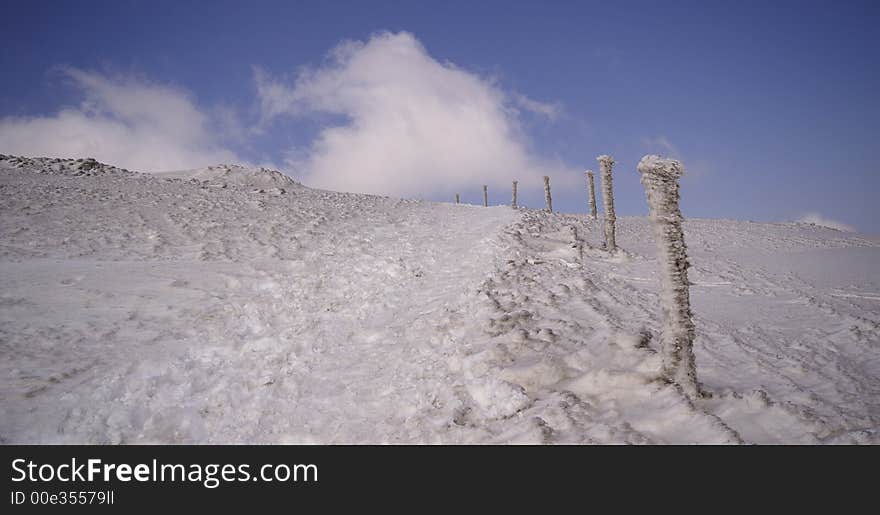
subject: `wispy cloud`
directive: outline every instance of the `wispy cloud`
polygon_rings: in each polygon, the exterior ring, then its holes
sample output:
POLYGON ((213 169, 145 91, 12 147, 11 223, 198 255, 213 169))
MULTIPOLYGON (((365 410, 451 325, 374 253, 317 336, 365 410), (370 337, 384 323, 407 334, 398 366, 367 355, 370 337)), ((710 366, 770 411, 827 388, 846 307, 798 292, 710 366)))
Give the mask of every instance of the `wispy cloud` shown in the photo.
POLYGON ((543 116, 552 121, 557 120, 561 115, 563 111, 561 104, 557 103, 548 103, 535 100, 518 93, 511 94, 512 101, 521 108, 533 113, 543 116))
POLYGON ((670 142, 666 136, 660 135, 652 138, 648 137, 642 138, 642 144, 648 151, 658 152, 662 155, 676 159, 681 159, 681 155, 677 147, 670 142))
POLYGON ((218 111, 221 119, 215 120, 213 114, 201 111, 185 91, 129 76, 114 77, 73 68, 61 68, 62 75, 72 81, 84 98, 79 105, 67 107, 52 115, 28 117, 8 117, 0 119, 0 149, 7 153, 37 156, 62 157, 93 157, 112 164, 140 171, 157 171, 193 168, 223 162, 241 162, 240 158, 222 145, 223 134, 237 130, 233 115, 228 111, 218 111))
POLYGON ((576 180, 577 175, 561 164, 529 153, 527 140, 518 120, 516 106, 552 118, 559 115, 559 107, 505 92, 490 81, 450 64, 435 60, 412 34, 405 33, 379 33, 365 42, 344 42, 333 50, 328 64, 320 68, 300 71, 292 84, 271 77, 258 69, 255 76, 263 121, 267 123, 280 116, 302 117, 312 113, 328 113, 341 116, 343 122, 323 129, 304 155, 298 151, 293 165, 307 184, 332 189, 385 194, 406 195, 429 191, 446 193, 459 188, 483 184, 507 186, 514 177, 524 184, 538 184, 542 175, 553 175, 557 183, 576 180))
POLYGON ((684 155, 678 145, 672 143, 670 139, 664 135, 659 135, 652 137, 642 137, 641 142, 642 148, 648 152, 658 154, 681 161, 685 169, 685 174, 683 180, 687 181, 704 178, 711 173, 713 167, 711 161, 695 158, 692 154, 684 155))

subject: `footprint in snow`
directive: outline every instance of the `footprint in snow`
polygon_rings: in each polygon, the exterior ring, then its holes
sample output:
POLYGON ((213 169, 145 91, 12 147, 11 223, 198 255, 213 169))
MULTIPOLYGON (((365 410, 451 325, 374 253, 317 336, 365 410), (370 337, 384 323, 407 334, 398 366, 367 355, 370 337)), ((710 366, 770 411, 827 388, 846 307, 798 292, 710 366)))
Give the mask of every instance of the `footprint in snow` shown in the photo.
POLYGON ((80 283, 84 278, 84 276, 78 275, 77 276, 66 278, 60 281, 61 286, 69 286, 80 283))

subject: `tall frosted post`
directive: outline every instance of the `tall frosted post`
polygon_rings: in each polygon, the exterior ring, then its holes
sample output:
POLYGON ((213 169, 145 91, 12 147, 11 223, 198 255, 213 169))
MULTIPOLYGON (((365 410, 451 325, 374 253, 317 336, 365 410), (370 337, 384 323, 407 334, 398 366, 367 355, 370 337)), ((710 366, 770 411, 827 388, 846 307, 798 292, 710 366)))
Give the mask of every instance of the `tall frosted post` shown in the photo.
POLYGON ((590 211, 590 215, 593 220, 597 219, 597 210, 595 194, 594 177, 594 173, 589 169, 586 173, 588 189, 589 207, 590 211))
POLYGON ((645 191, 650 212, 649 216, 658 248, 658 259, 660 267, 661 299, 664 322, 661 337, 662 373, 665 379, 680 386, 689 397, 694 398, 700 396, 700 388, 697 380, 693 344, 695 330, 690 306, 687 270, 689 266, 682 228, 682 216, 679 206, 679 188, 678 179, 684 170, 678 160, 664 159, 656 155, 645 155, 637 165, 645 191))
POLYGON ((517 206, 517 189, 518 181, 513 181, 512 184, 512 197, 511 206, 514 208, 518 207, 517 206))
POLYGON ((552 200, 550 186, 550 179, 548 175, 543 177, 544 183, 545 201, 546 207, 547 212, 553 212, 552 205, 552 200))
POLYGON ((458 204, 460 203, 460 197, 458 193, 456 193, 455 196, 455 203, 458 204))
POLYGON ((597 158, 600 168, 602 187, 603 191, 604 213, 604 217, 606 250, 613 251, 617 249, 615 235, 615 225, 616 219, 614 211, 614 206, 612 176, 612 168, 614 164, 613 158, 608 155, 602 155, 597 158))
POLYGON ((488 207, 488 200, 487 185, 483 185, 483 199, 484 207, 488 207))

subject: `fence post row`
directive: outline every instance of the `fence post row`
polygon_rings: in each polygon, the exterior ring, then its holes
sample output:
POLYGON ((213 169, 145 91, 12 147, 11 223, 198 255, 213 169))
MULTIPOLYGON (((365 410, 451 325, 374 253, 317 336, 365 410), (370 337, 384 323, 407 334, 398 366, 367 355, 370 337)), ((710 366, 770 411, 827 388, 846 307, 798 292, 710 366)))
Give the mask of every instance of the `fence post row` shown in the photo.
MULTIPOLYGON (((682 217, 679 205, 679 190, 678 179, 683 171, 680 161, 672 159, 664 159, 656 155, 646 155, 639 161, 638 168, 648 201, 651 221, 659 253, 660 264, 661 304, 664 320, 661 338, 662 376, 668 381, 679 386, 686 395, 693 398, 701 396, 700 386, 697 380, 693 347, 695 331, 690 304, 687 271, 689 266, 682 228, 682 217)), ((614 159, 608 155, 602 155, 597 158, 600 169, 603 194, 606 250, 612 252, 617 249, 612 174, 614 159)), ((597 219, 594 177, 592 170, 586 170, 590 215, 592 219, 597 219)), ((549 176, 543 176, 546 210, 553 213, 549 176)), ((517 181, 512 181, 512 207, 517 208, 517 181)), ((483 205, 488 208, 488 186, 483 184, 483 205)), ((576 227, 570 228, 576 246, 578 240, 576 227)), ((457 204, 460 196, 455 194, 457 204)))

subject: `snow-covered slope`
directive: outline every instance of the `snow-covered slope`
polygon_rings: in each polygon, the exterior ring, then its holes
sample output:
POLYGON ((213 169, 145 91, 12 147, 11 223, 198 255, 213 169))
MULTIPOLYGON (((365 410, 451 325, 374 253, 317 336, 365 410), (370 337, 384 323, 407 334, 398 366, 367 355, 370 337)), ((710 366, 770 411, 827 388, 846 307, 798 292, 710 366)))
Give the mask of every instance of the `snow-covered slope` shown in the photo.
POLYGON ((673 388, 657 382, 659 310, 652 236, 646 218, 618 218, 618 256, 601 251, 602 220, 534 211, 429 203, 307 189, 275 171, 227 166, 163 175, 139 174, 88 161, 1 157, 0 170, 0 439, 6 443, 261 442, 562 442, 778 442, 879 443, 880 435, 880 242, 868 238, 808 225, 690 219, 684 226, 692 260, 692 300, 698 334, 695 348, 699 378, 712 397, 692 403, 673 388))

